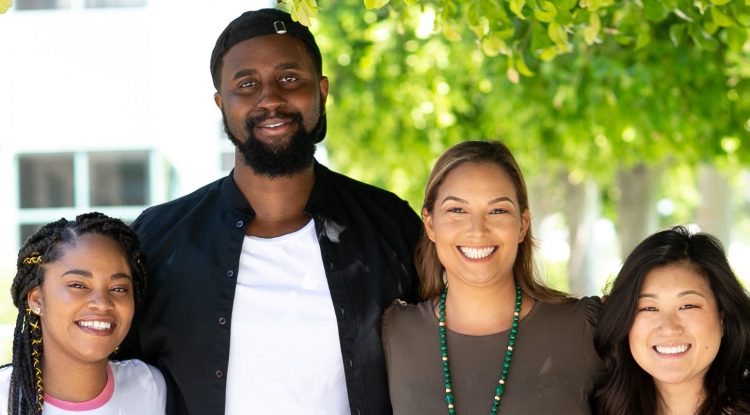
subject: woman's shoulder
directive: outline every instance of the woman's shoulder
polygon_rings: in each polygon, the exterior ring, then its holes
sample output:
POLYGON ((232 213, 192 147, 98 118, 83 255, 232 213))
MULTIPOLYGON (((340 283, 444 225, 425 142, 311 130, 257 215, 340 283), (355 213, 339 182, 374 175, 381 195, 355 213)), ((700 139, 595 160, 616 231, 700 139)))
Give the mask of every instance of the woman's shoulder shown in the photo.
POLYGON ((410 304, 400 300, 395 300, 386 310, 383 315, 382 330, 384 335, 386 335, 423 326, 428 326, 431 319, 434 319, 432 308, 433 300, 427 300, 417 304, 410 304))
POLYGON ((0 379, 4 379, 7 377, 9 378, 12 372, 13 368, 12 364, 8 364, 0 366, 0 379))
POLYGON ((115 360, 109 362, 116 381, 120 381, 119 385, 134 381, 140 384, 149 384, 157 389, 165 389, 165 384, 164 377, 158 368, 137 359, 117 361, 115 360))
POLYGON ((543 309, 548 313, 563 317, 583 318, 588 322, 594 324, 598 323, 599 314, 602 308, 602 301, 600 297, 596 296, 587 296, 579 298, 573 298, 563 302, 557 303, 543 303, 543 309))
POLYGON ((136 404, 142 415, 164 415, 166 400, 166 387, 164 378, 160 371, 155 367, 137 359, 118 361, 109 361, 115 382, 115 388, 113 400, 113 405, 119 408, 128 408, 128 410, 121 409, 121 413, 128 413, 136 404))

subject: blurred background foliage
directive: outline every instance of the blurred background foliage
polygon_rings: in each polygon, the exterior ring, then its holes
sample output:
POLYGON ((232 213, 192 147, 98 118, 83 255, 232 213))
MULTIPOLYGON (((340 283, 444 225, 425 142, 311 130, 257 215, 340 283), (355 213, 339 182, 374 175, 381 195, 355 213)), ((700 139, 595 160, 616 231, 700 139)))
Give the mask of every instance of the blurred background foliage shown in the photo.
MULTIPOLYGON (((329 133, 326 143, 332 163, 343 172, 403 195, 418 210, 426 177, 435 158, 450 145, 469 139, 502 139, 514 152, 532 188, 532 213, 539 219, 558 210, 564 212, 570 233, 571 259, 576 249, 589 250, 593 247, 576 246, 576 232, 591 230, 591 217, 606 217, 616 224, 622 254, 656 228, 679 223, 696 222, 728 243, 733 228, 744 227, 747 236, 748 199, 729 191, 713 195, 714 190, 733 186, 750 160, 749 43, 750 3, 743 0, 650 0, 628 1, 600 0, 467 0, 416 0, 384 2, 353 0, 286 0, 298 15, 306 13, 324 55, 324 71, 332 80, 328 107, 329 133)), ((585 272, 571 264, 571 275, 585 272)))
POLYGON ((546 1, 525 4, 522 18, 512 13, 514 3, 496 0, 400 2, 375 10, 365 10, 359 0, 339 0, 322 3, 313 27, 326 56, 325 71, 332 79, 330 153, 337 164, 356 171, 357 175, 406 195, 411 200, 418 203, 428 163, 403 163, 404 155, 418 161, 431 159, 448 146, 461 140, 498 138, 509 142, 529 175, 568 167, 574 181, 592 177, 609 187, 618 167, 629 168, 639 164, 715 164, 722 169, 735 169, 748 161, 750 104, 747 99, 750 66, 745 48, 750 8, 744 1, 692 2, 659 1, 631 2, 546 1), (560 36, 566 40, 553 57, 546 54, 560 36), (550 23, 544 7, 559 11, 550 23), (549 27, 557 24, 566 35, 554 35, 549 27), (591 25, 591 15, 597 16, 598 25, 591 25), (517 70, 521 61, 529 72, 517 70))

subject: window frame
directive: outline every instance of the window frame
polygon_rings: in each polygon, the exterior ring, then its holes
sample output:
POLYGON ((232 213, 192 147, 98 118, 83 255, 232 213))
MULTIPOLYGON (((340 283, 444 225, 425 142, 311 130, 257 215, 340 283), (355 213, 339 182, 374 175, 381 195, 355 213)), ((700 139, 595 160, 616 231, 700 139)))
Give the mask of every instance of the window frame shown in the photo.
POLYGON ((14 157, 15 182, 17 202, 16 201, 17 222, 15 228, 19 247, 24 243, 21 228, 25 225, 35 225, 39 226, 63 217, 69 219, 75 218, 78 214, 94 211, 101 212, 120 219, 127 223, 132 222, 144 209, 164 199, 167 186, 162 174, 166 168, 164 161, 158 156, 156 151, 152 149, 110 149, 102 150, 40 152, 18 152, 14 157), (102 153, 145 153, 146 171, 146 200, 144 205, 113 206, 102 206, 92 205, 90 197, 91 192, 90 179, 90 155, 102 153), (27 208, 21 207, 20 188, 21 179, 20 160, 24 157, 44 156, 49 154, 64 155, 73 154, 73 206, 69 207, 37 208, 27 208))

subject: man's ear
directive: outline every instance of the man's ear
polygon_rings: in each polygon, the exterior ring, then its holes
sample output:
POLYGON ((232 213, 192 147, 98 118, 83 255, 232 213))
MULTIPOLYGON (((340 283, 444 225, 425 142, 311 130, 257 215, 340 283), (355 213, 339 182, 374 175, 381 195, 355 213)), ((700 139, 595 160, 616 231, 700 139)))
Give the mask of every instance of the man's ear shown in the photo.
POLYGON ((218 91, 214 93, 214 99, 215 103, 220 110, 223 110, 223 104, 221 96, 218 91))
POLYGON ((321 98, 322 103, 325 104, 326 103, 329 90, 329 81, 327 77, 325 76, 321 76, 321 78, 319 82, 319 86, 321 98))

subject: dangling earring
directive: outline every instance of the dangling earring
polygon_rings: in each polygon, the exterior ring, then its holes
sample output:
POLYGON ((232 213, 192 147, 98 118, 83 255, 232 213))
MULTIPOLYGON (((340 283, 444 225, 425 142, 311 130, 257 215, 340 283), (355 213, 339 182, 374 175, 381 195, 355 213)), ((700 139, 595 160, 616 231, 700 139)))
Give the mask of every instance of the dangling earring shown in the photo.
POLYGON ((442 281, 444 285, 445 288, 449 287, 448 286, 448 282, 447 273, 444 268, 442 272, 442 281))

